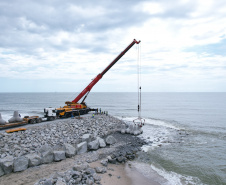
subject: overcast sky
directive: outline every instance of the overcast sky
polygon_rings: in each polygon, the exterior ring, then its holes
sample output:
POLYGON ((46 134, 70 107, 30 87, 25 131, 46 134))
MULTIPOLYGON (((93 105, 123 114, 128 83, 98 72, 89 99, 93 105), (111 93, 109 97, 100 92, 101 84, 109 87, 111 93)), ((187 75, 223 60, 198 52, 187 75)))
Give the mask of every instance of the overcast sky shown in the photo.
MULTIPOLYGON (((0 92, 80 92, 88 85, 95 76, 99 73, 123 50, 135 39, 140 40, 142 83, 142 90, 148 92, 226 92, 226 0, 152 0, 147 1, 137 0, 94 0, 90 1, 68 0, 20 0, 14 1, 0 0, 0 92)), ((134 45, 132 49, 123 56, 112 68, 93 88, 92 92, 124 92, 137 91, 137 61, 138 45, 134 45)))

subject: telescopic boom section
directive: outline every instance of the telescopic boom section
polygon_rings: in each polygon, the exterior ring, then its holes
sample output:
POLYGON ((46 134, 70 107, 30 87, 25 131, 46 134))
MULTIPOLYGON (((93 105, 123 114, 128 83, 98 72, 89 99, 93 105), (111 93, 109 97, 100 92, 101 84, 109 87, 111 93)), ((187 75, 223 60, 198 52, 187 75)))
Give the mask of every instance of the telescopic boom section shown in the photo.
POLYGON ((103 76, 119 59, 136 43, 137 44, 138 44, 142 41, 137 41, 134 39, 130 45, 115 58, 104 70, 102 73, 98 74, 95 78, 81 93, 71 102, 76 103, 84 96, 84 95, 90 91, 93 87, 103 76))

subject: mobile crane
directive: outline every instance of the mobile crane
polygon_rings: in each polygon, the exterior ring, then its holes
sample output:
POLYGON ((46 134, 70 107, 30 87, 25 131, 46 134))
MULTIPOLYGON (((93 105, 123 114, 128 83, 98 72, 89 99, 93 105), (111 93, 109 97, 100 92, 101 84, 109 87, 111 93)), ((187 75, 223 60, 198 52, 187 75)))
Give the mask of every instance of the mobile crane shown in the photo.
POLYGON ((137 41, 134 39, 126 48, 126 49, 121 52, 103 71, 95 77, 87 87, 72 101, 66 101, 65 103, 66 105, 62 108, 57 108, 56 110, 56 114, 58 118, 65 117, 76 116, 82 114, 88 113, 91 109, 88 107, 87 106, 85 102, 84 102, 87 97, 89 93, 93 87, 104 75, 122 56, 135 44, 138 44, 142 41, 137 41), (84 99, 80 102, 82 103, 78 103, 82 98, 84 99))

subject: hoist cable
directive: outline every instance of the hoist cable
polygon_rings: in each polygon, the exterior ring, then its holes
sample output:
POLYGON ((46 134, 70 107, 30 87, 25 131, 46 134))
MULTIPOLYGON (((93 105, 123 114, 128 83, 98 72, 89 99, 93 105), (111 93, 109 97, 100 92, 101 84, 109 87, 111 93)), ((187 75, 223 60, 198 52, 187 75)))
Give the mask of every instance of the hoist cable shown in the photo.
POLYGON ((137 64, 137 87, 138 89, 137 88, 138 92, 138 116, 140 119, 141 115, 141 58, 140 45, 138 45, 137 51, 138 49, 137 64))

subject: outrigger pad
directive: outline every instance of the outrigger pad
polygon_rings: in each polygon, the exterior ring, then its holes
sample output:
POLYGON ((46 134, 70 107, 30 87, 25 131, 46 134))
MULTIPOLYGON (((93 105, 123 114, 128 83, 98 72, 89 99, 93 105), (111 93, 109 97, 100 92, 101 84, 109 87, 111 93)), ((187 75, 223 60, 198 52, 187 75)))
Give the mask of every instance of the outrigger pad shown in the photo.
POLYGON ((20 117, 18 111, 14 111, 14 113, 13 117, 8 120, 10 124, 11 123, 24 121, 22 120, 24 119, 20 117))
POLYGON ((5 125, 6 123, 6 121, 2 119, 1 112, 0 115, 0 125, 5 125))

